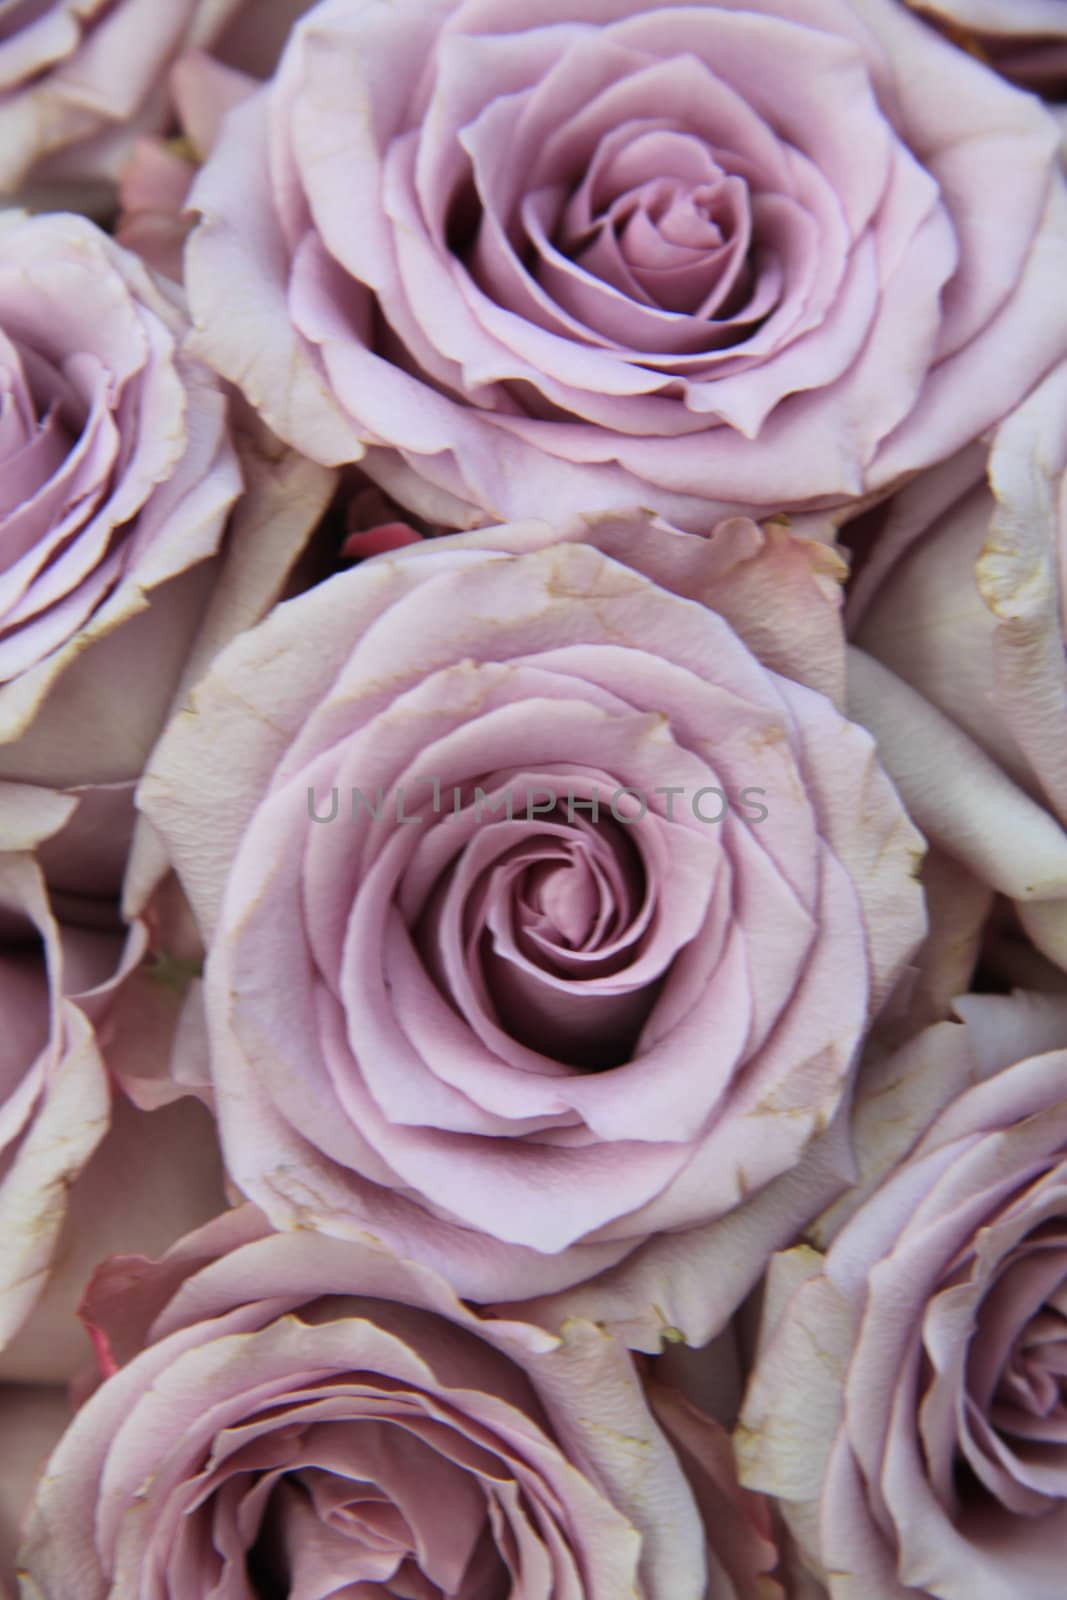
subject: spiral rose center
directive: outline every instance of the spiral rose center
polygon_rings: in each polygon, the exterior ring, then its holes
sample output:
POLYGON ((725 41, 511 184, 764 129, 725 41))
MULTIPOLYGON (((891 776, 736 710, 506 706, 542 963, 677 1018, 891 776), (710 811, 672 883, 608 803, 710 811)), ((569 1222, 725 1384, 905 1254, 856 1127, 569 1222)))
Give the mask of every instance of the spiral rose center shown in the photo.
MULTIPOLYGON (((470 180, 457 186, 448 209, 447 240, 486 295, 510 307, 523 306, 531 319, 558 335, 625 351, 633 360, 680 366, 747 340, 774 312, 783 292, 782 254, 791 223, 771 211, 752 161, 708 141, 707 133, 673 125, 669 118, 633 114, 611 125, 603 112, 595 135, 577 140, 567 155, 549 150, 535 168, 526 192, 496 193, 491 146, 472 139, 470 180)), ((540 416, 555 414, 523 389, 511 397, 540 416)))
POLYGON ((748 189, 743 179, 728 172, 698 138, 670 129, 638 123, 605 140, 566 204, 552 238, 557 249, 579 267, 632 300, 658 310, 704 318, 728 316, 749 292, 748 258, 753 234, 748 189))
MULTIPOLYGON (((8 350, 8 386, 0 405, 0 465, 0 566, 7 570, 29 555, 40 540, 40 522, 27 512, 39 503, 40 492, 60 475, 86 422, 88 411, 85 396, 78 392, 77 380, 59 369, 44 356, 25 345, 11 345, 8 350)), ((46 508, 56 520, 65 508, 60 497, 53 495, 54 505, 46 508)))
MULTIPOLYGON (((244 1470, 230 1480, 229 1507, 243 1503, 243 1519, 261 1518, 245 1562, 258 1600, 281 1600, 290 1594, 317 1594, 348 1592, 424 1599, 459 1593, 502 1594, 507 1586, 506 1570, 485 1520, 485 1509, 445 1431, 436 1430, 409 1401, 397 1403, 408 1424, 373 1416, 282 1427, 262 1437, 240 1464, 244 1470), (424 1524, 426 1496, 437 1506, 430 1528, 424 1524)), ((374 1374, 378 1405, 389 1408, 389 1379, 374 1374)))
POLYGON ((1053 1423, 1057 1436, 1067 1439, 1067 1292, 1066 1288, 1060 1295, 1063 1305, 1050 1304, 1029 1323, 1017 1342, 996 1391, 995 1400, 1003 1427, 1011 1427, 1011 1413, 1017 1413, 1017 1424, 1030 1432, 1028 1418, 1053 1423))
POLYGON ((745 184, 718 172, 706 182, 691 185, 678 178, 654 177, 615 198, 584 234, 572 238, 565 223, 559 238, 560 248, 581 266, 618 289, 663 310, 698 316, 725 311, 728 292, 736 287, 750 232, 745 184))
POLYGON ((542 817, 495 824, 467 846, 465 868, 444 874, 417 921, 416 938, 425 962, 456 1009, 478 1027, 486 1018, 514 1041, 561 1064, 583 1070, 605 1069, 627 1061, 658 993, 661 973, 646 977, 638 964, 654 923, 656 896, 634 828, 601 815, 595 821, 557 804, 542 817), (442 959, 441 952, 455 943, 453 929, 463 929, 460 941, 466 953, 461 980, 442 959))
POLYGON ((594 878, 585 861, 572 859, 557 865, 539 865, 531 870, 522 889, 518 915, 526 931, 535 939, 574 950, 586 948, 599 923, 597 912, 603 901, 594 878))
POLYGON ((1064 1232, 1058 1221, 1050 1220, 1034 1228, 1007 1256, 984 1296, 968 1355, 964 1398, 964 1422, 954 1474, 956 1495, 973 1512, 985 1514, 995 1503, 1013 1515, 1040 1516, 1067 1495, 1067 1280, 1064 1264, 1064 1232))

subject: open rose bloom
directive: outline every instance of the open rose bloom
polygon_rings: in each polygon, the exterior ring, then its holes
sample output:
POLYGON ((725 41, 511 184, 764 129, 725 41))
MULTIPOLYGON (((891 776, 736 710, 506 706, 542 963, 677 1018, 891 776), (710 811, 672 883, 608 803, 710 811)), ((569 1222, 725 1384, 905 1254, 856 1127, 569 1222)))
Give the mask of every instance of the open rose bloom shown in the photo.
POLYGON ((531 10, 516 0, 323 0, 293 32, 275 79, 231 116, 189 199, 204 218, 186 253, 186 274, 203 356, 241 387, 279 435, 327 465, 361 458, 368 473, 415 511, 452 526, 642 504, 703 532, 711 509, 843 504, 950 453, 1000 417, 1065 348, 1067 313, 1062 294, 1064 206, 1056 127, 1039 105, 945 42, 895 0, 728 0, 689 6, 649 0, 552 0, 531 10))
POLYGON ((229 408, 220 380, 186 350, 190 326, 182 297, 88 220, 69 214, 34 216, 0 211, 0 775, 61 788, 137 779, 191 658, 271 605, 330 496, 332 475, 279 446, 261 423, 229 408))
POLYGON ((83 1309, 110 1377, 87 1403, 46 1468, 22 1553, 29 1594, 50 1599, 76 1593, 90 1600, 145 1593, 139 1575, 151 1573, 151 1593, 242 1600, 252 1593, 381 1596, 603 1600, 703 1600, 710 1575, 722 1600, 778 1600, 783 1591, 766 1576, 777 1560, 765 1508, 739 1491, 717 1429, 668 1385, 654 1384, 646 1397, 632 1357, 593 1324, 574 1321, 563 1339, 522 1323, 479 1320, 436 1275, 370 1246, 299 1234, 274 1235, 254 1208, 245 1206, 186 1239, 158 1262, 118 1257, 98 1274, 83 1309), (703 1517, 717 1510, 729 1519, 722 1527, 703 1517))
POLYGON ((738 519, 697 541, 642 517, 553 528, 533 522, 427 542, 378 557, 283 606, 222 656, 163 741, 141 787, 141 802, 168 846, 209 948, 204 983, 210 1069, 230 1174, 277 1224, 380 1237, 445 1271, 466 1296, 509 1301, 570 1287, 627 1260, 628 1312, 705 1339, 749 1285, 752 1255, 711 1271, 730 1234, 706 1226, 757 1196, 754 1235, 788 1235, 848 1178, 848 1153, 830 1134, 864 1027, 885 1001, 924 927, 915 873, 922 846, 876 762, 871 740, 837 710, 841 659, 835 558, 823 548, 738 519), (795 1186, 761 1197, 823 1134, 832 1147, 795 1186), (793 594, 794 632, 768 630, 767 602, 793 594))

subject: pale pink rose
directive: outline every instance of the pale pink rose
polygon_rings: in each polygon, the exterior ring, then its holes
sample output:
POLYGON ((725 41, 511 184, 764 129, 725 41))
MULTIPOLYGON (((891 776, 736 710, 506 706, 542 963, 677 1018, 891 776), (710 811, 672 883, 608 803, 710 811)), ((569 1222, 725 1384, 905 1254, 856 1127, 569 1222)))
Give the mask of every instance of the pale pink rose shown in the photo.
POLYGON ((884 760, 922 832, 986 883, 1014 900, 1021 920, 1040 948, 1067 966, 1067 669, 1063 621, 1067 574, 1067 365, 1060 365, 996 431, 989 449, 980 444, 918 479, 866 521, 867 556, 850 599, 851 636, 878 664, 856 658, 850 677, 853 713, 877 735, 884 760))
POLYGON ((83 0, 18 0, 6 8, 0 46, 0 192, 15 193, 27 184, 47 197, 57 181, 76 197, 85 180, 113 180, 134 136, 163 127, 168 113, 167 73, 181 51, 213 42, 249 0, 83 0))
POLYGON ((923 932, 919 840, 878 767, 871 739, 841 716, 840 561, 824 546, 735 519, 701 540, 641 518, 521 524, 420 542, 369 560, 283 606, 221 656, 163 737, 138 796, 169 851, 209 947, 204 982, 212 1073, 228 1170, 277 1225, 377 1237, 447 1273, 463 1294, 479 1300, 525 1300, 619 1269, 592 1293, 603 1314, 675 1326, 702 1343, 755 1281, 765 1255, 840 1189, 850 1172, 837 1121, 857 1044, 923 932), (745 1250, 719 1220, 739 1207, 745 1250))
POLYGON ((1050 1600, 1061 1592, 1067 1521, 1067 1444, 1064 1397, 1067 1347, 1067 998, 1017 993, 1011 997, 974 996, 957 1001, 960 1022, 939 1023, 859 1083, 855 1128, 861 1181, 811 1232, 826 1254, 805 1245, 773 1259, 768 1277, 760 1348, 735 1439, 747 1485, 776 1496, 807 1559, 820 1571, 832 1599, 931 1597, 943 1600, 1050 1600))
POLYGON ((31 1498, 39 1473, 70 1419, 71 1407, 65 1391, 59 1387, 2 1385, 0 1389, 0 1597, 4 1600, 15 1600, 17 1589, 15 1577, 15 1558, 23 1513, 31 1498))
POLYGON ((149 1572, 160 1593, 244 1600, 251 1588, 324 1600, 337 1593, 544 1600, 580 1595, 591 1600, 720 1600, 723 1591, 709 1588, 702 1514, 668 1438, 648 1405, 633 1358, 601 1328, 576 1320, 561 1338, 526 1323, 479 1319, 437 1274, 370 1245, 303 1233, 275 1235, 251 1206, 228 1213, 176 1246, 159 1262, 120 1256, 100 1268, 84 1307, 107 1379, 83 1406, 49 1462, 29 1516, 20 1559, 34 1600, 133 1600, 149 1572))
POLYGON ((514 0, 323 0, 295 28, 273 81, 232 113, 189 198, 204 219, 187 246, 186 278, 199 330, 196 349, 242 389, 279 435, 328 465, 356 460, 404 505, 450 526, 626 507, 652 507, 685 529, 705 529, 711 512, 841 505, 948 455, 1004 414, 1067 348, 1065 191, 1054 123, 1030 96, 1018 93, 891 0, 725 0, 686 6, 659 0, 554 0, 533 10, 514 0))
POLYGON ((2 564, 0 577, 0 776, 58 787, 125 782, 139 777, 219 584, 219 561, 237 555, 253 571, 270 560, 280 539, 294 560, 332 492, 332 476, 310 463, 300 467, 260 424, 232 426, 220 384, 184 347, 189 325, 177 290, 154 279, 137 259, 80 216, 6 213, 0 222, 0 359, 8 400, 0 425, 2 564), (273 494, 275 527, 268 536, 256 525, 273 494))

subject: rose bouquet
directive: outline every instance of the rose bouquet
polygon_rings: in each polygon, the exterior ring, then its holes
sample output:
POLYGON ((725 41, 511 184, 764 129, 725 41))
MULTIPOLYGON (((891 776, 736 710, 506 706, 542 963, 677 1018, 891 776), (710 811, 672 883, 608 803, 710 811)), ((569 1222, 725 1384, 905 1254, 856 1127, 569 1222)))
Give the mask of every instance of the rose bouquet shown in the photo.
POLYGON ((1067 572, 1067 20, 1061 0, 53 0, 13 1, 0 19, 0 1595, 45 1600, 1052 1600, 1067 1595, 1067 572))

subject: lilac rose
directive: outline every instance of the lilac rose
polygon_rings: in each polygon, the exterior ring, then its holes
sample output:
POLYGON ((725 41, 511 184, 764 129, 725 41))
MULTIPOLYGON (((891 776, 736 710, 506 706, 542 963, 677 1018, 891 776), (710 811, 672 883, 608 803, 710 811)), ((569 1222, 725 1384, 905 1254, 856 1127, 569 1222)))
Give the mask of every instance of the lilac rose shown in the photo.
POLYGON ((138 796, 169 851, 209 947, 203 982, 210 1073, 229 1171, 276 1225, 379 1238, 447 1273, 463 1294, 485 1301, 526 1299, 597 1278, 596 1315, 650 1320, 704 1340, 761 1270, 760 1239, 784 1241, 848 1179, 848 1160, 834 1134, 857 1044, 923 932, 922 897, 913 877, 922 844, 877 765, 872 740, 841 715, 840 561, 824 546, 735 519, 701 540, 641 518, 521 524, 414 543, 373 558, 284 605, 220 656, 162 739, 138 796), (744 1251, 721 1219, 741 1208, 744 1251), (794 1172, 815 1141, 821 1159, 794 1172))
MULTIPOLYGON (((62 678, 81 705, 67 708, 66 719, 75 723, 116 674, 124 677, 124 728, 94 728, 121 761, 147 721, 157 729, 204 596, 189 581, 179 582, 170 603, 143 619, 148 596, 215 553, 242 483, 221 387, 182 347, 188 324, 180 308, 136 260, 89 222, 73 215, 26 216, 12 211, 0 218, 0 357, 5 393, 1 424, 3 562, 0 574, 0 741, 9 745, 26 734, 62 678), (108 650, 90 673, 85 653, 132 620, 141 651, 152 650, 155 668, 129 697, 128 666, 108 650)), ((37 771, 26 746, 5 753, 4 772, 48 782, 77 781, 82 774, 52 726, 37 740, 53 771, 37 771)), ((104 780, 137 775, 138 764, 108 773, 105 754, 99 774, 104 780)))
POLYGON ((575 1320, 561 1338, 519 1321, 479 1319, 437 1274, 370 1245, 299 1233, 276 1235, 251 1206, 230 1212, 173 1247, 159 1262, 119 1256, 99 1270, 83 1308, 108 1377, 79 1411, 42 1475, 20 1555, 26 1594, 37 1600, 133 1600, 148 1577, 154 1592, 232 1600, 286 1593, 316 1600, 338 1594, 419 1597, 622 1600, 756 1600, 752 1587, 709 1589, 705 1547, 721 1530, 704 1527, 699 1500, 657 1415, 664 1410, 683 1448, 702 1448, 702 1419, 683 1418, 673 1396, 647 1401, 634 1359, 601 1328, 575 1320))
POLYGON ((958 1020, 935 1025, 860 1081, 855 1127, 860 1183, 811 1230, 820 1251, 804 1244, 772 1260, 765 1296, 760 1346, 736 1437, 744 1482, 776 1497, 811 1569, 835 1600, 875 1594, 879 1600, 1049 1600, 1062 1592, 1067 1515, 1067 1048, 1067 998, 1016 993, 1010 997, 974 996, 957 1001, 958 1020))
POLYGON ((186 250, 186 278, 198 327, 197 350, 242 389, 279 435, 327 465, 360 459, 367 473, 409 508, 450 527, 640 505, 699 531, 713 512, 843 505, 949 454, 1005 413, 1067 348, 1065 192, 1055 125, 1045 112, 891 0, 722 0, 693 6, 656 0, 556 0, 535 10, 511 0, 323 0, 295 28, 273 81, 232 113, 190 196, 203 219, 186 250))

